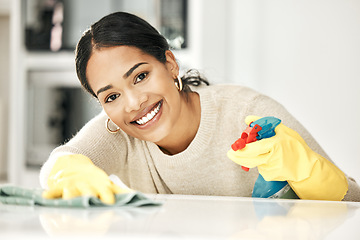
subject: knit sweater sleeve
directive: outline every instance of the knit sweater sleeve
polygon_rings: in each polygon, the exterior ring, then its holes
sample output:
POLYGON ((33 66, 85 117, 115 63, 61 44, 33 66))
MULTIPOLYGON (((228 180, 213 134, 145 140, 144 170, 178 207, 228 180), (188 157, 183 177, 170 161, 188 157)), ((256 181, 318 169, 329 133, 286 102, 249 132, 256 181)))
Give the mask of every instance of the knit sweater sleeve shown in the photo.
POLYGON ((86 156, 92 160, 94 164, 101 168, 109 175, 115 172, 125 172, 127 160, 127 142, 130 141, 129 137, 121 131, 115 134, 112 134, 107 131, 105 127, 105 121, 107 118, 106 114, 103 112, 91 120, 69 141, 65 144, 54 149, 47 160, 42 167, 40 173, 40 183, 43 188, 47 189, 47 180, 51 170, 57 159, 60 156, 68 154, 81 154, 86 156), (116 156, 117 161, 114 161, 115 157, 116 156))

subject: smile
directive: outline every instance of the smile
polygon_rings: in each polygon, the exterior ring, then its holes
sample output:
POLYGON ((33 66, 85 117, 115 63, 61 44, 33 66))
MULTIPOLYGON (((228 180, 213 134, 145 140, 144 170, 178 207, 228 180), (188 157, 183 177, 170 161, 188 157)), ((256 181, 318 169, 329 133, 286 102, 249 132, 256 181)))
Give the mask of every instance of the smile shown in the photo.
POLYGON ((140 125, 144 125, 145 124, 154 118, 159 111, 162 105, 162 101, 160 101, 153 109, 144 116, 140 118, 137 120, 135 120, 136 123, 140 125))

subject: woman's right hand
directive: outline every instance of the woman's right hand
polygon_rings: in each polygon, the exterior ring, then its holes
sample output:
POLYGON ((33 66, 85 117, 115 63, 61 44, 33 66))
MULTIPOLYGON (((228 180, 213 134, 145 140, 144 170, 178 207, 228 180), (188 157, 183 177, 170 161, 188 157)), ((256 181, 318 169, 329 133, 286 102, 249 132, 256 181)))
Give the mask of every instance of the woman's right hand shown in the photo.
POLYGON ((42 196, 49 199, 58 198, 68 199, 81 196, 91 196, 98 197, 103 202, 107 204, 112 204, 115 202, 115 198, 114 194, 130 192, 132 190, 121 188, 114 184, 103 170, 94 165, 92 161, 84 155, 78 154, 71 155, 60 156, 56 161, 51 171, 47 182, 49 189, 44 191, 42 196))

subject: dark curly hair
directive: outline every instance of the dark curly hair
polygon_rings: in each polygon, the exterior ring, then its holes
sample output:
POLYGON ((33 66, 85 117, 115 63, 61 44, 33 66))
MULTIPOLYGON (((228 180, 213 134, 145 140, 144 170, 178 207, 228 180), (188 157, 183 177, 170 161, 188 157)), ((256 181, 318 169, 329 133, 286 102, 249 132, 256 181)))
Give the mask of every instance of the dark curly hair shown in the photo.
MULTIPOLYGON (((86 77, 86 70, 88 62, 92 54, 93 49, 98 49, 117 46, 133 46, 154 57, 160 62, 165 63, 166 59, 165 52, 170 49, 168 42, 154 27, 144 20, 132 14, 121 12, 115 12, 104 17, 94 24, 87 30, 83 34, 77 45, 75 52, 76 56, 75 58, 77 75, 84 89, 96 98, 97 96, 91 88, 86 77)), ((183 82, 183 93, 191 92, 189 85, 198 86, 203 83, 209 85, 208 81, 200 75, 198 71, 194 70, 189 70, 181 79, 183 82)))

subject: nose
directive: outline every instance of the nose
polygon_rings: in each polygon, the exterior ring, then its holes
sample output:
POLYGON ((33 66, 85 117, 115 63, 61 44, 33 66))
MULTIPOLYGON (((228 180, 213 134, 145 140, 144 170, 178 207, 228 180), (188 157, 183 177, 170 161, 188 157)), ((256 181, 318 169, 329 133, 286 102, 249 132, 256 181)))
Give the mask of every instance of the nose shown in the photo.
POLYGON ((148 98, 147 94, 139 91, 134 90, 130 90, 125 93, 126 102, 125 107, 125 111, 129 113, 133 111, 137 111, 141 109, 142 104, 148 100, 148 98))

